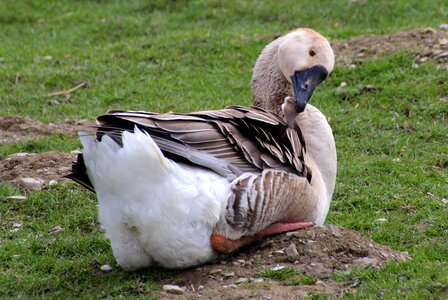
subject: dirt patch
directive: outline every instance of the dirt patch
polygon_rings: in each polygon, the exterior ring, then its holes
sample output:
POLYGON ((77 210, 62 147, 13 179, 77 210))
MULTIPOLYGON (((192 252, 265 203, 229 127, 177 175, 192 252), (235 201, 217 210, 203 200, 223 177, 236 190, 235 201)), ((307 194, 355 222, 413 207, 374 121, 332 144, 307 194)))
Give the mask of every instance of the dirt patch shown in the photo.
POLYGON ((93 121, 81 120, 77 121, 71 120, 58 121, 53 123, 47 124, 34 120, 19 116, 0 116, 0 144, 23 143, 33 139, 55 135, 75 137, 79 130, 85 130, 89 124, 90 125, 94 124, 93 121))
POLYGON ((0 160, 0 182, 8 182, 18 187, 28 189, 23 184, 22 180, 25 178, 32 178, 42 182, 43 185, 47 184, 52 180, 59 180, 63 176, 68 174, 71 169, 72 160, 73 162, 76 158, 76 154, 52 151, 51 152, 37 153, 19 153, 8 156, 5 160, 0 160))
MULTIPOLYGON (((250 298, 263 299, 280 299, 305 298, 314 293, 323 293, 335 296, 356 288, 360 283, 350 281, 338 282, 331 279, 330 275, 335 272, 344 272, 356 267, 363 267, 378 268, 388 261, 402 261, 410 258, 408 254, 395 251, 385 246, 380 245, 354 231, 346 229, 338 229, 332 224, 325 227, 317 227, 272 237, 255 246, 248 247, 234 256, 225 258, 218 263, 178 272, 171 279, 158 282, 162 285, 175 284, 185 289, 185 295, 203 299, 246 299, 250 298), (293 258, 281 252, 292 245, 296 247, 298 255, 293 258), (283 273, 294 274, 282 280, 271 279, 283 273)), ((166 291, 159 292, 163 298, 174 296, 166 291)))
POLYGON ((381 35, 363 36, 332 44, 336 57, 337 64, 346 66, 355 65, 379 56, 403 50, 411 50, 415 56, 415 62, 417 65, 428 60, 432 60, 442 67, 448 68, 448 31, 438 31, 430 28, 424 29, 415 29, 390 35, 381 35))

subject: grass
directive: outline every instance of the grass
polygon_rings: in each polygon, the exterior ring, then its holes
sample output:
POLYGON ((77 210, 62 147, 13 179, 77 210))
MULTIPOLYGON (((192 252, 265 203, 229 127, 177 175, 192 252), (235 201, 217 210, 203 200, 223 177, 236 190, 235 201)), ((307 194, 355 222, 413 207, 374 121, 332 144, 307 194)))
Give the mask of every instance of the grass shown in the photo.
MULTIPOLYGON (((217 109, 232 104, 250 104, 250 79, 252 66, 261 49, 273 36, 299 26, 313 27, 334 41, 364 34, 391 33, 418 27, 436 27, 447 20, 448 6, 445 0, 373 1, 350 3, 343 1, 196 1, 58 1, 7 1, 0 12, 0 89, 1 115, 23 115, 46 122, 64 119, 91 119, 111 108, 162 111, 188 111, 202 109, 217 109), (49 105, 52 92, 71 88, 81 81, 86 81, 90 88, 77 90, 70 101, 62 105, 49 105)), ((337 188, 327 222, 357 230, 378 242, 410 253, 414 260, 403 263, 390 263, 380 270, 360 270, 334 275, 336 279, 358 281, 360 285, 356 293, 346 293, 343 298, 417 298, 444 297, 448 286, 448 216, 446 203, 448 182, 447 103, 441 100, 448 97, 448 74, 431 63, 424 64, 418 69, 412 69, 413 57, 409 52, 399 52, 358 66, 354 69, 337 67, 330 77, 316 92, 312 100, 329 118, 337 141, 339 165, 337 188), (366 94, 353 90, 341 94, 336 90, 343 80, 350 88, 371 85, 383 88, 366 94), (402 130, 404 124, 410 125, 411 130, 402 130), (386 222, 376 222, 384 217, 386 222)), ((103 298, 110 297, 141 298, 153 297, 156 279, 169 277, 170 271, 152 269, 137 273, 128 273, 116 268, 107 273, 98 271, 101 264, 115 264, 110 247, 98 226, 95 197, 76 185, 55 186, 47 190, 30 194, 26 202, 4 200, 7 196, 21 194, 10 185, 0 183, 0 298, 103 298), (62 226, 65 230, 57 235, 50 235, 55 226, 62 226), (14 223, 24 224, 14 231, 14 223)), ((78 142, 54 136, 22 144, 0 145, 0 157, 19 151, 70 151, 80 146, 78 142)))
POLYGON ((270 269, 263 271, 258 274, 258 277, 273 279, 279 281, 283 282, 288 285, 313 285, 317 280, 313 277, 301 274, 299 274, 298 270, 291 267, 282 269, 278 270, 274 270, 270 269))

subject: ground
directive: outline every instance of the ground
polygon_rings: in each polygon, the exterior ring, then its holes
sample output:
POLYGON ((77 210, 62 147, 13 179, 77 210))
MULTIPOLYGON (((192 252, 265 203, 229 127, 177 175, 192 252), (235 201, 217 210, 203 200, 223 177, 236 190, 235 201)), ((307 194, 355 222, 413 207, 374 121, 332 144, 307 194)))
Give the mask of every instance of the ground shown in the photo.
MULTIPOLYGON (((258 244, 246 248, 231 256, 225 257, 215 263, 183 271, 175 271, 170 277, 155 281, 159 285, 174 284, 184 290, 178 293, 195 298, 216 298, 243 299, 247 298, 266 299, 286 298, 294 293, 298 298, 321 295, 340 296, 349 291, 354 292, 359 285, 352 278, 346 279, 343 274, 354 268, 380 268, 388 261, 401 262, 412 259, 406 252, 396 251, 389 247, 380 245, 356 231, 337 227, 332 224, 321 228, 314 228, 271 237, 258 244), (287 249, 297 248, 298 254, 284 254, 287 249)), ((367 60, 411 48, 414 56, 413 69, 428 61, 433 61, 441 68, 448 69, 448 32, 427 28, 406 31, 391 35, 362 36, 343 41, 332 43, 337 59, 337 64, 353 68, 367 60)), ((0 181, 8 182, 30 193, 30 189, 19 182, 24 178, 42 179, 43 185, 38 189, 47 189, 51 180, 66 182, 61 177, 69 172, 71 163, 76 158, 76 151, 72 153, 49 151, 51 152, 13 154, 0 160, 0 181)), ((77 131, 86 129, 93 121, 82 121, 68 120, 45 124, 39 121, 18 116, 0 117, 0 140, 3 144, 24 143, 43 137, 59 135, 75 139, 77 131)), ((154 293, 164 298, 173 296, 175 292, 159 290, 154 293)), ((401 129, 414 130, 409 125, 401 129)), ((387 221, 380 218, 378 222, 387 221)), ((8 201, 17 201, 12 198, 8 201)))

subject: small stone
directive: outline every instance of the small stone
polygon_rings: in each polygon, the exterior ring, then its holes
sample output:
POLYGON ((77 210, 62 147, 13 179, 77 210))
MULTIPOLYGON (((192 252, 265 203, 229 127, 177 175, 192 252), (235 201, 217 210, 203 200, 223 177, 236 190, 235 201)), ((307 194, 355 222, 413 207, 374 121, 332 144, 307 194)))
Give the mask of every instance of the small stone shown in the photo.
POLYGON ((272 252, 273 256, 278 257, 286 255, 284 254, 286 253, 282 250, 277 250, 272 252))
POLYGON ((412 66, 413 69, 415 69, 419 68, 419 65, 417 63, 413 63, 412 66))
POLYGON ((51 100, 50 99, 49 105, 56 106, 61 104, 61 102, 55 99, 51 100))
POLYGON ((340 82, 342 83, 338 86, 342 88, 347 86, 347 83, 345 82, 340 82))
POLYGON ((354 260, 354 264, 365 267, 371 266, 377 264, 378 260, 374 258, 364 257, 363 258, 359 258, 354 260))
POLYGON ((448 24, 440 24, 439 27, 440 30, 448 31, 448 24))
POLYGON ((226 289, 230 288, 235 289, 239 287, 235 284, 228 284, 230 285, 225 285, 222 287, 226 289))
POLYGON ((20 228, 24 225, 21 223, 14 223, 12 227, 15 228, 20 228))
POLYGON ((299 253, 298 252, 295 244, 293 243, 292 243, 285 249, 285 253, 289 259, 295 260, 299 257, 299 253))
POLYGON ((103 265, 100 267, 101 271, 106 272, 108 272, 112 270, 113 269, 111 265, 107 264, 103 265))
POLYGON ((301 231, 290 231, 292 232, 287 232, 286 235, 287 237, 296 236, 300 236, 301 231))
POLYGON ((49 186, 53 186, 57 184, 59 182, 56 180, 50 180, 48 184, 49 186))
POLYGON ((63 228, 62 227, 58 225, 59 226, 55 226, 50 233, 52 235, 56 235, 63 231, 65 229, 63 228))
POLYGON ((389 256, 389 254, 385 252, 380 252, 380 256, 384 258, 388 258, 389 256))
POLYGON ((261 283, 265 280, 262 278, 249 278, 249 282, 254 283, 261 283))
POLYGON ((443 198, 439 201, 443 202, 441 203, 446 205, 447 203, 448 205, 448 200, 446 198, 443 198))
POLYGON ((43 60, 45 60, 49 61, 53 60, 53 57, 49 55, 45 56, 44 55, 43 60))
POLYGON ((26 196, 22 196, 18 195, 16 196, 9 196, 4 199, 8 200, 23 201, 27 200, 27 197, 26 196))
POLYGON ((324 227, 326 230, 335 236, 339 237, 341 236, 339 228, 335 225, 331 224, 325 224, 324 227))
POLYGON ((224 273, 223 275, 224 279, 231 278, 235 276, 235 273, 234 272, 230 272, 228 273, 224 273))
POLYGON ((443 52, 435 56, 434 55, 434 59, 438 59, 448 57, 448 51, 444 52, 443 52))
POLYGON ((20 178, 18 182, 19 186, 27 190, 34 190, 38 191, 42 190, 44 185, 44 181, 40 179, 30 178, 20 178))
POLYGON ((383 223, 387 221, 387 219, 383 218, 379 218, 375 220, 381 223, 383 223))
POLYGON ((355 69, 356 68, 356 64, 351 64, 347 67, 349 67, 349 69, 355 69))
POLYGON ((235 282, 235 284, 239 285, 240 284, 249 282, 249 279, 247 278, 238 278, 235 282))
POLYGON ((270 269, 273 271, 277 271, 281 270, 285 268, 285 266, 277 266, 270 269))
POLYGON ((186 291, 185 287, 180 287, 176 285, 172 285, 166 284, 168 285, 163 285, 163 290, 169 293, 174 294, 182 294, 186 291))
POLYGON ((204 289, 205 287, 203 285, 199 285, 197 288, 198 291, 200 291, 204 289))
POLYGON ((443 39, 439 40, 439 44, 442 45, 447 45, 448 43, 448 39, 446 38, 441 38, 443 39))
POLYGON ((221 274, 223 270, 221 269, 214 269, 208 272, 210 273, 208 274, 212 275, 216 275, 221 274))

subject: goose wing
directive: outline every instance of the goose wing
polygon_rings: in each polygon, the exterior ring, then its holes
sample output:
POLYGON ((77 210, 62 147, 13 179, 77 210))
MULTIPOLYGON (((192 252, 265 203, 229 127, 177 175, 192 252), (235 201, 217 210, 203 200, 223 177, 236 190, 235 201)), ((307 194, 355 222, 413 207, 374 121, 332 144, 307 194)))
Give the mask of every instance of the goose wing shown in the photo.
POLYGON ((299 129, 290 129, 281 118, 275 115, 254 107, 233 106, 222 110, 204 111, 186 114, 176 113, 159 114, 155 113, 138 111, 111 111, 97 118, 98 129, 96 134, 99 140, 104 133, 114 138, 120 145, 123 130, 133 131, 135 126, 151 136, 165 155, 173 159, 213 170, 217 173, 232 179, 244 173, 259 173, 265 169, 274 169, 289 172, 306 177, 311 175, 304 161, 305 145, 299 129))

